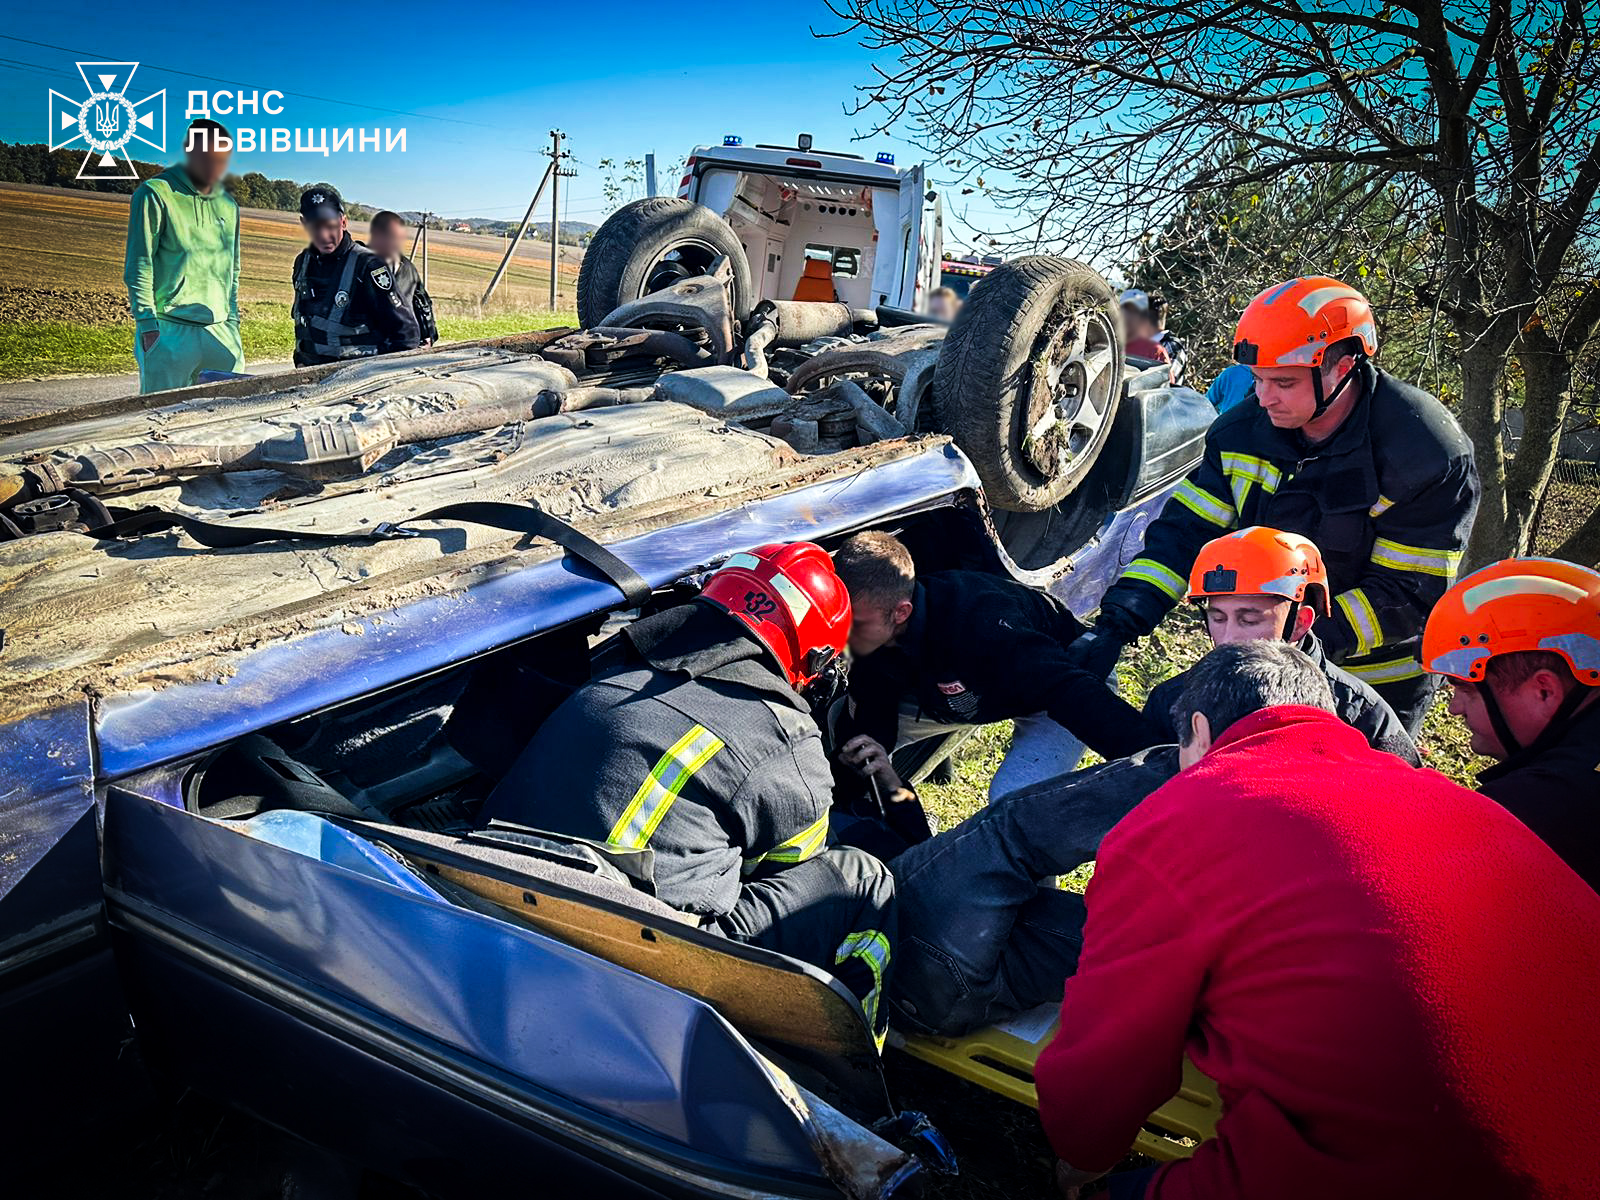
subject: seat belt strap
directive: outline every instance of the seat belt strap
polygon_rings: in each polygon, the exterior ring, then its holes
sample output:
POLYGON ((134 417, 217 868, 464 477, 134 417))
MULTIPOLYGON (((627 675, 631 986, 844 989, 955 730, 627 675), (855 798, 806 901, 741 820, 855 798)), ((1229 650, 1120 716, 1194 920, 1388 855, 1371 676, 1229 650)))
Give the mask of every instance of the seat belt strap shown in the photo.
MULTIPOLYGON (((408 518, 409 522, 432 520, 471 523, 543 538, 560 546, 572 557, 590 566, 620 591, 629 604, 640 606, 653 594, 650 584, 619 556, 567 522, 531 504, 479 501, 446 505, 408 518)), ((307 541, 333 543, 376 541, 419 536, 417 531, 389 522, 381 522, 369 529, 343 532, 284 529, 213 522, 155 507, 134 510, 111 509, 113 522, 87 531, 88 536, 103 540, 131 537, 178 528, 207 548, 226 549, 277 541, 307 541)))

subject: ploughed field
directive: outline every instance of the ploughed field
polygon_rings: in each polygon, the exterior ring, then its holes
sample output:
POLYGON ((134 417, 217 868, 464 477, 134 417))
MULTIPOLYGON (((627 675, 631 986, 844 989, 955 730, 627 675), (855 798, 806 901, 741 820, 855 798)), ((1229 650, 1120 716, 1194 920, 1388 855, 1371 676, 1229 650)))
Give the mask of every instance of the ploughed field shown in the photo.
MULTIPOLYGON (((5 183, 0 184, 0 247, 8 266, 0 286, 0 380, 64 374, 122 373, 136 370, 131 347, 133 327, 122 279, 128 209, 128 196, 5 183)), ((486 311, 477 304, 504 252, 506 241, 492 236, 429 231, 429 290, 436 300, 442 341, 576 323, 572 311, 581 251, 563 245, 558 266, 558 313, 548 312, 549 244, 524 240, 486 311)), ((247 360, 287 359, 292 351, 292 263, 305 241, 296 214, 256 209, 241 210, 241 329, 247 360)), ((365 241, 367 223, 352 222, 352 236, 365 241)))

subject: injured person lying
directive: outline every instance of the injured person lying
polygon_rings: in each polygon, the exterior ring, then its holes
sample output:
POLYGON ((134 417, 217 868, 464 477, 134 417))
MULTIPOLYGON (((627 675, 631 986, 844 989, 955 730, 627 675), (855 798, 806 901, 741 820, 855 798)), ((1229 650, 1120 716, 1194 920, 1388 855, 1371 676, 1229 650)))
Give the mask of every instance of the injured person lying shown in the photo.
MULTIPOLYGON (((1054 879, 1093 859, 1105 834, 1179 770, 1177 745, 1163 743, 1082 771, 1065 771, 1021 789, 990 797, 989 806, 949 831, 911 847, 892 861, 902 930, 893 1000, 897 1026, 921 1033, 956 1035, 1061 998, 1063 982, 1076 965, 1083 924, 1083 897, 1054 887, 1054 879)), ((1372 747, 1418 766, 1418 750, 1388 705, 1369 686, 1328 661, 1310 627, 1329 605, 1327 576, 1316 545, 1299 535, 1254 526, 1217 538, 1202 549, 1191 574, 1188 597, 1201 606, 1214 646, 1268 642, 1293 644, 1313 663, 1330 690, 1336 715, 1363 735, 1372 747)), ((1153 690, 1143 713, 1146 724, 1177 740, 1173 711, 1193 672, 1182 673, 1153 690)))

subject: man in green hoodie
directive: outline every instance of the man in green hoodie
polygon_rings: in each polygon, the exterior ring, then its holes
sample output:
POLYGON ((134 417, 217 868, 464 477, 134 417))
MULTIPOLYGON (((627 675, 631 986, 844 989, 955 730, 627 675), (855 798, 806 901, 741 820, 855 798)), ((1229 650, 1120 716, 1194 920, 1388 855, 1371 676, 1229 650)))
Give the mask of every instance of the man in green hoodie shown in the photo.
POLYGON ((227 145, 228 131, 215 120, 201 119, 187 127, 184 162, 140 184, 131 199, 124 277, 136 326, 135 344, 142 394, 192 385, 201 370, 238 371, 243 365, 238 306, 239 256, 239 209, 222 186, 232 152, 215 148, 220 139, 227 145))

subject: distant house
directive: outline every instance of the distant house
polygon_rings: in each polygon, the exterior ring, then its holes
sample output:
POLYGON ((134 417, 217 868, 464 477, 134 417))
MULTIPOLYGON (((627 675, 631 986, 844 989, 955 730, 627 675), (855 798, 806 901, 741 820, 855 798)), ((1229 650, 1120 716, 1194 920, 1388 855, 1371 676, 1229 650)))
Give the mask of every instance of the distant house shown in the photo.
POLYGON ((472 232, 472 226, 466 222, 458 222, 450 227, 452 231, 469 233, 472 232))

